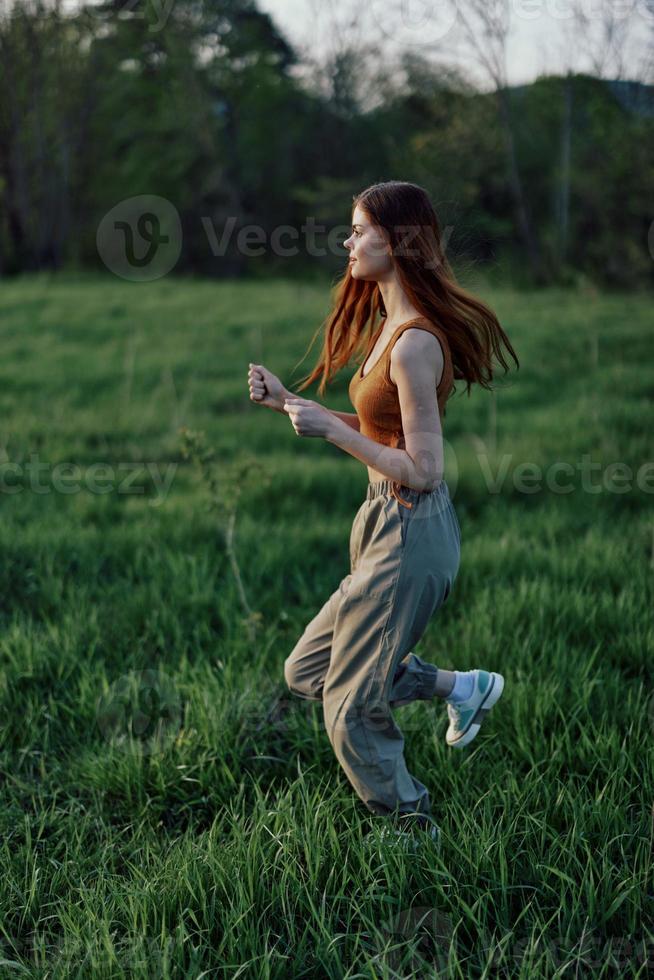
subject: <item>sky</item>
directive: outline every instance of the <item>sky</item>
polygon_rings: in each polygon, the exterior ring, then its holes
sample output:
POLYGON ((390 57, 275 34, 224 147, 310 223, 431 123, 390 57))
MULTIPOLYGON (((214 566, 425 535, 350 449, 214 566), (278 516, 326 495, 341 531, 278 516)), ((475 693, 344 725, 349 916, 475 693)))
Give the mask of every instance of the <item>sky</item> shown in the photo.
MULTIPOLYGON (((269 13, 291 42, 306 47, 315 57, 323 57, 334 45, 334 39, 352 37, 362 44, 366 38, 364 31, 355 32, 348 26, 353 14, 364 19, 364 30, 383 43, 383 49, 393 55, 401 46, 430 56, 438 43, 440 59, 445 55, 466 69, 483 89, 486 75, 475 68, 469 52, 456 39, 462 37, 461 18, 471 13, 463 0, 422 0, 258 0, 259 8, 269 13)), ((592 54, 596 57, 603 51, 601 11, 610 4, 619 33, 625 32, 626 77, 641 77, 630 73, 645 55, 647 42, 652 43, 654 19, 639 0, 576 0, 589 19, 583 32, 573 32, 571 20, 572 0, 509 0, 511 30, 507 47, 507 75, 510 84, 528 83, 539 75, 564 71, 568 65, 579 71, 592 71, 592 54)), ((615 78, 617 65, 608 53, 600 74, 615 78)))
MULTIPOLYGON (((507 46, 507 78, 509 84, 529 83, 540 75, 562 73, 568 70, 585 71, 608 78, 624 77, 654 83, 652 64, 654 33, 654 0, 486 0, 486 9, 507 5, 510 25, 507 46), (607 46, 603 34, 603 13, 610 9, 623 67, 607 46), (588 18, 583 29, 575 28, 571 16, 575 6, 588 18)), ((457 66, 483 91, 495 87, 470 45, 465 43, 464 19, 474 25, 469 0, 256 0, 257 7, 270 15, 300 56, 307 55, 310 61, 322 63, 328 55, 348 44, 356 48, 372 41, 378 44, 383 55, 393 62, 401 51, 413 51, 435 60, 457 66)), ((151 0, 164 25, 176 0, 151 0)), ((101 0, 60 0, 64 9, 77 10, 82 3, 92 7, 101 0)), ((146 0, 120 0, 119 7, 137 13, 146 0)), ((474 33, 477 42, 482 36, 478 25, 474 33)))

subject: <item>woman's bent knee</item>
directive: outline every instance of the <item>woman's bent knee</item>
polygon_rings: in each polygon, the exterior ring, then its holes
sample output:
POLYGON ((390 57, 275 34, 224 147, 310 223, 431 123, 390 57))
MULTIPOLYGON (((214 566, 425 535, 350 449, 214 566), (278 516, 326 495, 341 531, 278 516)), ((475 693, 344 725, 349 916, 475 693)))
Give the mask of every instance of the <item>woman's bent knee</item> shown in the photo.
POLYGON ((298 670, 296 662, 292 654, 284 661, 284 679, 287 687, 291 693, 306 700, 312 700, 319 701, 323 699, 310 689, 306 680, 303 681, 298 670))
POLYGON ((284 661, 284 679, 286 685, 291 692, 294 692, 294 687, 296 686, 297 674, 295 663, 291 655, 284 661))

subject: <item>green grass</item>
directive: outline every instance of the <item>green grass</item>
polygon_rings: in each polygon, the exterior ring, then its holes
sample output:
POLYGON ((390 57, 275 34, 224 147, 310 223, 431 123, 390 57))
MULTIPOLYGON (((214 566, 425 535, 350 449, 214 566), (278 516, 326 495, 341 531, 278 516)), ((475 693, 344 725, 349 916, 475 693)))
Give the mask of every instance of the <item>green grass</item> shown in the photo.
MULTIPOLYGON (((654 964, 652 623, 654 560, 651 296, 485 290, 522 362, 493 395, 458 384, 445 418, 446 474, 462 530, 461 568, 451 598, 431 623, 416 652, 448 670, 483 666, 505 674, 505 695, 471 748, 455 753, 445 745, 446 714, 443 702, 416 702, 397 711, 411 770, 427 785, 444 840, 441 854, 370 856, 361 841, 375 821, 355 795, 332 753, 319 706, 294 699, 283 685, 283 662, 309 620, 348 570, 348 535, 368 479, 361 463, 324 440, 298 438, 288 420, 249 401, 247 362, 263 362, 291 387, 313 363, 318 348, 293 372, 327 310, 330 289, 281 281, 243 284, 161 280, 150 284, 35 276, 4 283, 0 299, 0 461, 3 465, 0 584, 2 665, 0 977, 458 977, 646 977, 654 964), (236 548, 248 600, 262 618, 255 642, 249 638, 220 528, 198 469, 181 453, 181 426, 205 432, 221 472, 254 457, 271 479, 239 498, 236 548), (144 721, 162 717, 160 735, 139 728, 122 687, 147 670, 160 672, 159 708, 141 680, 144 721), (115 480, 109 493, 92 493, 88 480, 94 463, 106 463, 115 480), (79 492, 54 489, 62 463, 78 465, 79 492), (558 462, 568 463, 570 492, 559 493, 546 482, 558 462), (618 462, 631 467, 627 492, 616 492, 609 466, 618 462), (118 492, 116 477, 129 473, 143 493, 118 492), (168 491, 157 491, 152 472, 171 475, 168 491), (596 466, 587 485, 579 468, 585 455, 596 466), (527 462, 532 477, 521 487, 519 467, 527 462), (28 463, 44 464, 38 484, 28 463)), ((349 370, 341 372, 325 401, 331 408, 348 411, 349 370)))

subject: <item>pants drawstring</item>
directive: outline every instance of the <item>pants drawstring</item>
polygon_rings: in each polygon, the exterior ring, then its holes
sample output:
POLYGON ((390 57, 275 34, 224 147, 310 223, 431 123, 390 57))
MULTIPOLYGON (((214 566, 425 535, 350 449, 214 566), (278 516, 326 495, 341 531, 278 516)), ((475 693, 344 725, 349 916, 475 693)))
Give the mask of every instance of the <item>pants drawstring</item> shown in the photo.
POLYGON ((391 494, 399 503, 408 508, 413 508, 413 503, 405 500, 399 495, 398 488, 399 484, 393 482, 391 489, 391 494))

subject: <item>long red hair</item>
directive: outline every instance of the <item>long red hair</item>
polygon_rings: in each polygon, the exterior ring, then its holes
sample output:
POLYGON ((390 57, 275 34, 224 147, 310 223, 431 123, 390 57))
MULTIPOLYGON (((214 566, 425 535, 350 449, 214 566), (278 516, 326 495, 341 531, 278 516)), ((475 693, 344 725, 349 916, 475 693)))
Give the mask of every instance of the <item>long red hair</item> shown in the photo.
MULTIPOLYGON (((402 181, 389 181, 374 184, 353 197, 352 214, 357 206, 365 212, 371 222, 381 229, 392 248, 391 256, 401 285, 414 307, 423 315, 442 329, 448 339, 455 378, 466 381, 468 395, 474 382, 490 390, 493 377, 492 358, 493 352, 507 371, 509 366, 502 356, 501 343, 505 346, 519 367, 517 356, 496 316, 488 306, 458 284, 443 249, 439 221, 427 192, 419 185, 402 181)), ((347 270, 333 287, 332 311, 314 334, 309 350, 319 335, 324 335, 322 352, 314 369, 300 381, 296 391, 302 391, 322 374, 318 392, 322 396, 331 378, 350 361, 353 354, 363 354, 379 324, 377 317, 386 317, 381 291, 376 282, 353 279, 348 263, 347 270)))

